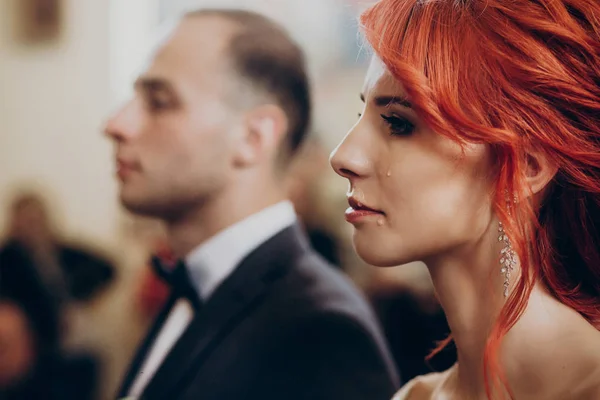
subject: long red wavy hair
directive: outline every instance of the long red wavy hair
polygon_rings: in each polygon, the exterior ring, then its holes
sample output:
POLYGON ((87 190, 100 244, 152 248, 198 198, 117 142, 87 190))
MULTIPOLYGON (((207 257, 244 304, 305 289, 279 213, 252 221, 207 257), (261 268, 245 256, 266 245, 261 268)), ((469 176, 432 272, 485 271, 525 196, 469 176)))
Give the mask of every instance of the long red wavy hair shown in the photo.
POLYGON ((512 395, 499 362, 498 350, 503 337, 517 321, 524 310, 535 282, 542 282, 557 299, 577 311, 600 330, 600 2, 596 0, 381 0, 360 16, 364 34, 376 54, 403 85, 417 113, 434 130, 459 142, 485 143, 490 146, 497 162, 497 178, 494 196, 494 208, 506 230, 520 259, 522 274, 500 314, 487 342, 483 366, 488 398, 502 392, 500 384, 512 395), (524 180, 528 153, 532 150, 541 151, 560 168, 541 206, 536 208, 528 199, 530 194, 524 180))

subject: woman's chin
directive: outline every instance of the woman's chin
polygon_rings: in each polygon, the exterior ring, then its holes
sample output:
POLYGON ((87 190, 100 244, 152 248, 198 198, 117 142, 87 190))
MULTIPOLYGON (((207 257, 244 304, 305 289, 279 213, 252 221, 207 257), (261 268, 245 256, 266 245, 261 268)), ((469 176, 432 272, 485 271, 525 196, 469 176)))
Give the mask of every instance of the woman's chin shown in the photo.
POLYGON ((354 248, 359 257, 367 264, 378 267, 393 267, 409 263, 417 260, 406 256, 397 252, 392 253, 383 248, 372 243, 364 243, 354 240, 354 248))

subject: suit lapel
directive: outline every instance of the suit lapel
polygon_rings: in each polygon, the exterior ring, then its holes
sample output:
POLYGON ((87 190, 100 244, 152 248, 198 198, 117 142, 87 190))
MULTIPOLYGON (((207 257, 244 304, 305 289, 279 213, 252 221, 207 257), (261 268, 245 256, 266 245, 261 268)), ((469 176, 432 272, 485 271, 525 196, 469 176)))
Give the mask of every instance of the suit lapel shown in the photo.
POLYGON ((158 315, 141 345, 138 349, 119 391, 119 398, 127 396, 129 391, 135 380, 143 363, 145 360, 157 335, 160 331, 174 304, 177 299, 173 296, 170 296, 167 302, 158 315))
POLYGON ((200 366, 212 351, 228 333, 232 331, 253 309, 259 305, 272 284, 287 274, 294 258, 307 249, 307 245, 297 225, 285 229, 263 244, 243 260, 233 273, 215 292, 192 322, 173 348, 145 390, 142 398, 147 400, 174 398, 194 376, 200 366))

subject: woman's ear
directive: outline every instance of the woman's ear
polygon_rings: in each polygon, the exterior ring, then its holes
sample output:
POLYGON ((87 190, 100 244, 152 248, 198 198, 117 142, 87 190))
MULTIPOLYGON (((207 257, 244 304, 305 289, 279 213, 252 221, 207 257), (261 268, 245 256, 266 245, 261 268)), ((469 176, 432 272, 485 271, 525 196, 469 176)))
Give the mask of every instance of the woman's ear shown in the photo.
POLYGON ((535 195, 544 191, 544 190, 556 175, 558 168, 549 158, 545 153, 537 150, 527 152, 526 157, 526 182, 532 194, 535 195))

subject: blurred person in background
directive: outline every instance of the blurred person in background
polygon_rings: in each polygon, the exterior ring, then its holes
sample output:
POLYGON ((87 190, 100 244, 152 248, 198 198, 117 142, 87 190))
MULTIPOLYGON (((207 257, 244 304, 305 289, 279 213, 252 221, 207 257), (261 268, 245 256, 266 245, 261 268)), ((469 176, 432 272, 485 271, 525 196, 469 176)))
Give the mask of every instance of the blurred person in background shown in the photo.
POLYGON ((36 193, 23 193, 14 200, 11 210, 8 238, 0 249, 0 319, 15 322, 0 329, 0 342, 5 355, 0 370, 0 392, 6 399, 93 399, 97 367, 94 357, 71 354, 63 348, 63 341, 69 330, 68 308, 74 304, 84 304, 92 300, 113 280, 114 268, 109 261, 89 250, 66 242, 60 238, 52 223, 44 199, 36 193), (9 362, 13 358, 18 361, 9 362))
POLYGON ((438 297, 444 308, 457 350, 458 362, 447 371, 415 378, 395 398, 400 399, 600 399, 600 13, 600 2, 587 0, 485 0, 457 1, 381 0, 361 16, 366 37, 375 52, 361 95, 365 104, 361 117, 332 155, 331 162, 336 172, 349 181, 347 220, 353 224, 356 252, 368 263, 383 267, 422 261, 427 265, 438 297))
POLYGON ((170 247, 179 261, 172 263, 155 258, 153 266, 172 287, 171 295, 137 353, 120 390, 119 397, 159 399, 388 399, 399 383, 386 344, 371 309, 350 281, 311 250, 290 201, 286 200, 285 179, 289 164, 306 135, 310 117, 310 96, 302 52, 281 27, 264 17, 248 11, 206 10, 188 13, 160 46, 147 70, 137 79, 135 96, 108 121, 105 132, 115 143, 121 202, 131 212, 160 219, 166 222, 170 247))

